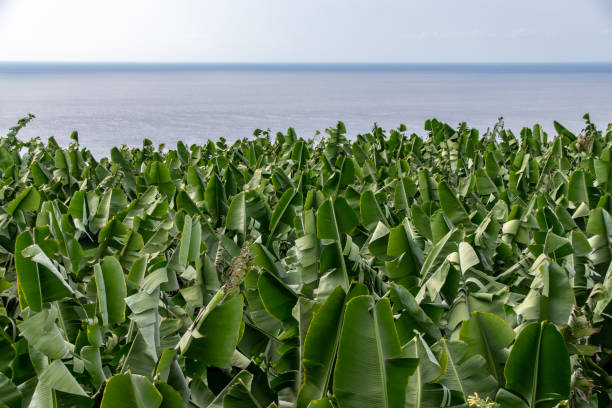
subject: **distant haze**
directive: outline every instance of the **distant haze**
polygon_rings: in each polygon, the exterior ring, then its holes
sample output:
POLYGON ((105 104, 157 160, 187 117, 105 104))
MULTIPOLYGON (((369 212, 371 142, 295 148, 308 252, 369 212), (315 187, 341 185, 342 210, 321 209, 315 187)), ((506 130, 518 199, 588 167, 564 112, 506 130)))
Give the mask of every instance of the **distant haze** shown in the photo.
POLYGON ((276 65, 240 66, 148 64, 0 64, 0 135, 30 111, 38 117, 19 134, 24 139, 54 135, 61 144, 68 145, 71 131, 78 130, 81 142, 99 156, 107 155, 110 148, 124 143, 137 147, 145 137, 156 143, 175 145, 177 141, 201 144, 224 137, 230 141, 251 136, 256 128, 284 131, 291 125, 301 137, 310 137, 341 120, 345 122, 349 136, 369 131, 375 122, 387 129, 405 124, 409 131, 423 135, 424 120, 435 117, 454 126, 463 121, 483 132, 503 116, 508 127, 518 133, 521 127, 541 123, 546 131, 554 132, 552 122, 557 119, 575 133, 585 126, 581 116, 588 111, 593 121, 602 129, 612 120, 612 64, 514 65, 415 65, 397 66, 379 65, 276 65))
POLYGON ((96 1, 70 0, 0 0, 0 61, 240 62, 583 62, 612 61, 612 12, 609 0, 460 0, 307 0, 233 0, 215 1, 193 0, 114 0, 96 1))

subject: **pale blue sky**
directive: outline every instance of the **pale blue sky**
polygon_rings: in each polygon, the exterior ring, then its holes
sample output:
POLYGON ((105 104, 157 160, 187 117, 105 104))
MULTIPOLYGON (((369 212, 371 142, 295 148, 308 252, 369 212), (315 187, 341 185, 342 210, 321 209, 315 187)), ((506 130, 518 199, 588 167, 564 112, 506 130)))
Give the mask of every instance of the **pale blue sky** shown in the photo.
POLYGON ((250 62, 579 62, 612 61, 612 0, 307 0, 44 0, 0 0, 0 61, 77 61, 250 62))

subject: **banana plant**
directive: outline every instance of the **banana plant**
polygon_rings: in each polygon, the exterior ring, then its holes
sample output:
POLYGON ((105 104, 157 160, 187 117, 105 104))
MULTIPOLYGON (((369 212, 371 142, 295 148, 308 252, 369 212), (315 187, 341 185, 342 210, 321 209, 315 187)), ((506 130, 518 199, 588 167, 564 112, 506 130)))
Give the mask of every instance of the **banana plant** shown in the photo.
POLYGON ((584 130, 574 133, 555 121, 550 134, 540 125, 511 131, 500 121, 483 133, 463 123, 455 127, 432 118, 419 136, 402 125, 388 131, 376 126, 369 132, 352 136, 341 121, 318 139, 301 139, 292 128, 282 132, 255 130, 254 137, 157 148, 146 138, 139 147, 111 146, 109 157, 96 157, 71 134, 65 147, 54 138, 23 141, 16 136, 34 117, 24 118, 0 140, 0 379, 0 407, 254 407, 259 408, 446 407, 476 404, 505 407, 610 406, 612 391, 612 217, 611 175, 612 126, 599 130, 586 114, 584 130))

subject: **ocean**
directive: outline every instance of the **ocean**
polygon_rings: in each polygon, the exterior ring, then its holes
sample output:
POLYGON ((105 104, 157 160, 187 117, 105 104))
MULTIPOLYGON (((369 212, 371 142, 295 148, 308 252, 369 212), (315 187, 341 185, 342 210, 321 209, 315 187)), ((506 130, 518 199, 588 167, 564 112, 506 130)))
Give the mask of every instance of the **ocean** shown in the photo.
POLYGON ((603 129, 612 121, 612 64, 240 64, 68 64, 0 63, 0 134, 4 134, 22 117, 31 112, 37 117, 19 134, 22 139, 54 136, 61 144, 68 144, 71 131, 78 130, 80 142, 98 156, 106 155, 112 146, 124 144, 136 147, 145 138, 171 147, 179 140, 190 144, 225 138, 229 141, 251 136, 256 128, 285 132, 288 127, 294 127, 298 136, 309 138, 342 120, 350 136, 369 131, 375 123, 386 129, 405 124, 409 131, 422 135, 425 120, 435 117, 454 126, 464 121, 482 131, 493 126, 499 117, 503 116, 506 127, 519 132, 521 127, 541 123, 545 130, 552 130, 552 120, 558 120, 573 132, 580 132, 584 123, 582 115, 588 111, 593 121, 603 129))

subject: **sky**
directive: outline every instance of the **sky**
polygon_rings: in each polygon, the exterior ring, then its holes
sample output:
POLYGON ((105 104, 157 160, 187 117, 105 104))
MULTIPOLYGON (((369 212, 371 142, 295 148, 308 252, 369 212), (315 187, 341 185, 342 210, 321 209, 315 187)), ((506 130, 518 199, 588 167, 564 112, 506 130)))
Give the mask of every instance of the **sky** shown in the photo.
POLYGON ((258 0, 0 0, 0 61, 213 62, 587 62, 612 62, 612 0, 258 0))

